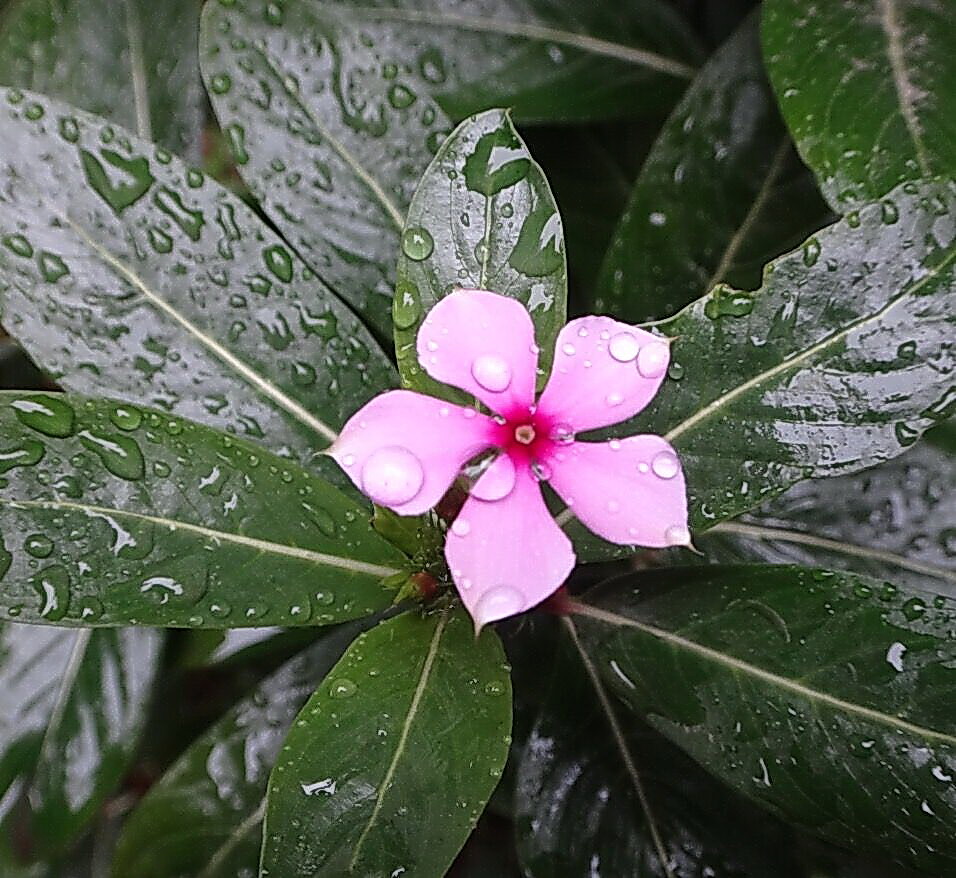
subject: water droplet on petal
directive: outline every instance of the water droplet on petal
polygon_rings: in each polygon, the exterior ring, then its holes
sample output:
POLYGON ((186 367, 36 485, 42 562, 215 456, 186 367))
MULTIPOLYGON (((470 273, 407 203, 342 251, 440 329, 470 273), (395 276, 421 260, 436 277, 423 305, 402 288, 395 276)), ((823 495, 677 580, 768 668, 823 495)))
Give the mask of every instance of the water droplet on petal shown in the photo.
POLYGON ((664 342, 652 342, 641 349, 637 356, 637 369, 644 378, 656 378, 663 374, 669 360, 669 348, 664 342))
POLYGON ((674 478, 678 473, 680 468, 679 461, 674 453, 667 451, 662 451, 655 456, 651 465, 654 474, 660 478, 665 479, 669 479, 674 478))
POLYGON ((608 406, 612 407, 620 405, 623 401, 623 395, 618 392, 612 392, 606 396, 605 401, 608 406))
POLYGON ((573 345, 569 343, 565 343, 562 347, 562 352, 568 356, 572 356, 576 353, 576 349, 573 345))
POLYGON ((466 520, 460 517, 454 521, 451 527, 451 531, 457 536, 464 537, 470 533, 471 529, 470 523, 466 520))
POLYGON ((619 362, 625 363, 633 361, 638 355, 640 348, 637 338, 632 333, 626 332, 621 332, 612 337, 610 340, 608 348, 611 357, 619 362))
POLYGON ((535 479, 539 481, 548 481, 552 476, 552 469, 548 464, 540 461, 534 461, 531 465, 531 472, 535 479))
POLYGON ((690 544, 691 539, 689 530, 685 527, 680 525, 674 525, 667 528, 665 532, 665 538, 668 545, 685 546, 690 544))
POLYGON ((505 498, 513 491, 516 481, 516 472, 514 463, 509 455, 503 453, 491 465, 476 482, 471 491, 472 496, 485 501, 495 501, 505 498))
POLYGON ((375 501, 386 506, 394 506, 406 503, 418 495, 424 482, 424 470, 420 461, 412 452, 402 446, 389 446, 375 451, 366 461, 362 468, 362 483, 365 493, 375 501))
POLYGON ((495 355, 481 355, 473 361, 471 371, 474 378, 480 386, 489 391, 499 393, 507 389, 511 382, 512 377, 511 368, 505 360, 495 355))
POLYGON ((507 617, 522 611, 525 607, 526 603, 524 596, 517 590, 509 586, 502 585, 494 587, 483 594, 474 608, 473 615, 478 625, 483 625, 488 622, 507 617))
POLYGON ((552 441, 558 444, 565 445, 570 444, 574 441, 575 435, 573 428, 568 424, 562 422, 554 425, 551 430, 549 436, 552 441))

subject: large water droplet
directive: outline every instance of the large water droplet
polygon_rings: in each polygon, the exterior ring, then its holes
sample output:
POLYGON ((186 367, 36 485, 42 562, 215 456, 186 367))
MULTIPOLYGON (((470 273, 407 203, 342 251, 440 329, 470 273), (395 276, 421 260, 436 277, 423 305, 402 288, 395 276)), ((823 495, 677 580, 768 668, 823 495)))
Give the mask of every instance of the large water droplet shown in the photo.
POLYGON ((36 533, 28 536, 24 542, 24 547, 28 554, 36 558, 47 558, 52 552, 54 547, 54 543, 47 535, 40 533, 36 533))
POLYGON ((120 478, 128 480, 136 480, 143 477, 145 470, 145 464, 140 447, 131 437, 119 435, 104 435, 84 430, 79 433, 79 437, 84 446, 96 453, 109 471, 120 478))
POLYGON ((34 589, 40 597, 40 616, 49 621, 58 621, 66 615, 69 599, 70 580, 67 570, 59 565, 54 565, 38 572, 30 581, 34 589))
POLYGON ((123 430, 130 431, 138 429, 142 421, 142 414, 138 408, 126 404, 112 408, 110 415, 110 419, 114 425, 123 430))
POLYGON ((496 501, 505 498, 513 491, 516 481, 516 472, 514 462, 508 454, 501 454, 491 465, 476 482, 471 491, 472 496, 485 501, 496 501))
POLYGON ((534 478, 538 481, 548 481, 552 476, 552 469, 547 463, 535 460, 531 465, 531 471, 534 478))
POLYGON ((471 531, 471 527, 469 522, 459 516, 454 522, 451 527, 451 532, 458 537, 466 537, 471 531))
POLYGON ((525 608, 525 597, 517 590, 507 585, 501 585, 492 588, 483 594, 474 608, 473 615, 479 625, 519 613, 525 608))
POLYGON ((6 450, 0 451, 0 474, 4 474, 13 468, 27 466, 33 466, 43 458, 46 448, 39 442, 35 440, 25 440, 19 446, 6 450))
POLYGON ((665 532, 665 539, 668 545, 679 546, 685 546, 690 545, 691 538, 689 530, 685 526, 679 525, 674 525, 667 528, 665 532))
POLYGON ((351 680, 346 678, 340 678, 331 684, 329 692, 330 696, 334 698, 346 698, 350 697, 356 693, 358 688, 356 684, 351 680))
POLYGON ((415 261, 422 261, 430 256, 434 247, 434 241, 432 236, 424 227, 410 227, 402 234, 402 249, 406 256, 415 261))
POLYGON ((508 388, 512 379, 511 368, 504 359, 496 355, 481 355, 473 361, 471 369, 472 375, 479 385, 490 392, 502 392, 508 388))
POLYGON ((12 401, 10 406, 14 409, 17 419, 26 426, 51 437, 64 438, 74 433, 75 410, 65 401, 55 396, 44 394, 35 394, 28 397, 12 401))
POLYGON ((664 342, 652 342, 641 349, 637 357, 637 367, 639 372, 643 377, 651 379, 659 377, 666 369, 669 357, 669 348, 664 342))
POLYGON ((675 477, 678 473, 680 469, 678 458, 672 452, 666 451, 662 451, 655 456, 652 462, 652 469, 655 475, 663 479, 670 479, 675 477))
POLYGON ((628 332, 622 332, 615 335, 611 338, 608 346, 608 350, 612 358, 620 362, 625 363, 633 361, 638 355, 640 347, 636 336, 628 332))
POLYGON ((362 468, 362 483, 365 493, 375 501, 386 506, 394 506, 406 503, 418 495, 424 482, 424 470, 418 458, 406 448, 399 446, 389 446, 377 450, 368 457, 362 468))
POLYGON ((555 443, 563 445, 571 444, 574 440, 575 436, 574 430, 569 424, 561 422, 553 425, 549 434, 549 438, 555 443))

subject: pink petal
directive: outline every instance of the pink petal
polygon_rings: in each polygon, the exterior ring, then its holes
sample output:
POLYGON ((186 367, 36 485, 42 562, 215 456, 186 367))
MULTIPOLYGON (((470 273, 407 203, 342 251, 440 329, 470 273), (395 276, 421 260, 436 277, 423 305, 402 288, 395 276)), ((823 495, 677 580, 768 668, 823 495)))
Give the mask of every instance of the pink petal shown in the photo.
POLYGON ((358 487, 379 505, 386 506, 403 515, 419 514, 433 507, 449 488, 465 462, 492 444, 497 426, 492 419, 471 409, 405 390, 397 390, 385 393, 373 399, 347 422, 337 440, 328 451, 358 487))
POLYGON ((445 554, 459 594, 479 629, 490 622, 527 610, 551 595, 564 581, 574 567, 575 556, 570 542, 554 521, 545 505, 539 484, 526 468, 518 466, 514 486, 506 497, 493 501, 482 500, 473 495, 467 500, 447 536, 445 554))
POLYGON ((665 338, 603 316, 591 316, 572 320, 560 331, 556 344, 553 369, 548 383, 539 400, 538 410, 558 424, 565 424, 578 432, 605 426, 626 420, 642 410, 655 395, 664 379, 669 362, 669 344, 665 338))
POLYGON ((527 411, 534 401, 537 361, 533 324, 525 307, 518 301, 488 291, 463 289, 454 291, 434 306, 420 328, 417 339, 417 352, 421 365, 432 378, 470 393, 494 411, 507 417, 519 411, 527 411))
POLYGON ((668 442, 656 435, 638 435, 605 443, 578 442, 556 450, 549 456, 550 484, 565 501, 575 516, 593 532, 613 543, 654 547, 690 544, 685 482, 679 459, 668 442))

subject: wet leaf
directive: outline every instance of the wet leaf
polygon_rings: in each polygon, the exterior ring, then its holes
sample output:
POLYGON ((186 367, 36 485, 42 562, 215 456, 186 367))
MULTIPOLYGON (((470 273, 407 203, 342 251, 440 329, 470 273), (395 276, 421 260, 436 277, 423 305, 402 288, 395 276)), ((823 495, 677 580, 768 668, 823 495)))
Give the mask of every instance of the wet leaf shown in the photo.
POLYGON ((67 626, 111 626, 127 624, 214 628, 321 625, 366 615, 389 606, 394 594, 380 582, 403 565, 403 557, 371 529, 368 512, 318 477, 289 461, 204 426, 128 404, 52 394, 0 393, 0 528, 2 535, 0 610, 9 619, 67 626))
POLYGON ((149 792, 130 817, 119 840, 112 875, 116 878, 232 878, 246 869, 253 876, 258 865, 268 776, 295 716, 358 631, 355 623, 332 630, 265 680, 193 744, 149 792))
POLYGON ((561 218, 544 174, 528 152, 505 110, 489 110, 462 123, 444 143, 422 179, 411 206, 403 234, 393 315, 399 367, 404 385, 440 396, 456 398, 455 392, 425 376, 418 363, 414 343, 421 320, 437 302, 456 288, 488 289, 519 300, 527 306, 535 326, 537 344, 541 347, 541 368, 549 369, 554 339, 566 319, 567 274, 561 218))
MULTIPOLYGON (((804 479, 852 473, 897 456, 913 444, 924 430, 950 416, 956 403, 950 375, 955 366, 951 344, 956 310, 955 186, 940 183, 908 184, 892 193, 893 215, 880 202, 820 232, 798 249, 767 267, 763 287, 753 295, 722 286, 655 328, 673 339, 669 376, 657 398, 634 423, 614 428, 622 434, 638 431, 663 434, 677 447, 687 475, 692 530, 703 530, 754 507, 804 479)), ((578 524, 580 558, 603 556, 578 524)))
POLYGON ((203 94, 194 44, 199 11, 195 0, 126 0, 120 4, 106 0, 20 0, 3 14, 0 30, 0 83, 40 92, 105 117, 197 163, 200 157, 200 135, 204 119, 203 94))
POLYGON ((831 217, 816 192, 811 176, 795 156, 762 67, 756 19, 753 15, 708 61, 663 127, 641 171, 608 250, 598 284, 595 310, 635 322, 669 316, 722 281, 747 290, 759 287, 763 265, 797 244, 831 217))
POLYGON ((670 570, 623 577, 580 609, 579 625, 607 685, 631 707, 718 777, 799 827, 855 849, 873 851, 936 875, 953 871, 952 821, 956 816, 956 738, 953 734, 952 675, 956 654, 953 638, 956 602, 859 576, 802 568, 753 565, 670 570))
POLYGON ((590 675, 591 660, 578 637, 575 622, 565 618, 561 640, 535 658, 534 724, 518 756, 515 802, 517 844, 525 874, 531 878, 565 878, 604 875, 666 876, 649 824, 649 811, 673 878, 703 875, 726 878, 748 875, 800 876, 793 840, 784 826, 726 789, 659 734, 629 718, 617 700, 611 700, 603 683, 590 675), (550 668, 547 682, 541 680, 541 667, 550 668))
POLYGON ((511 722, 511 685, 500 640, 487 628, 476 641, 470 620, 461 609, 421 617, 410 613, 385 622, 357 639, 302 711, 280 755, 270 783, 261 876, 297 875, 307 871, 316 876, 414 874, 426 878, 441 878, 467 837, 498 781, 507 755, 511 722))
POLYGON ((197 171, 113 125, 38 95, 25 95, 7 107, 0 150, 0 211, 0 296, 4 325, 66 390, 109 394, 149 404, 246 436, 305 460, 330 442, 336 429, 361 403, 392 382, 392 367, 359 322, 243 202, 197 171))
POLYGON ((830 204, 843 214, 886 194, 904 181, 954 173, 956 164, 956 57, 952 50, 956 37, 956 19, 947 3, 923 3, 918 0, 853 0, 837 3, 808 4, 802 0, 772 0, 763 5, 762 36, 767 67, 783 113, 805 162, 813 169, 830 204))
POLYGON ((162 642, 162 632, 146 630, 72 630, 54 627, 45 628, 7 623, 0 625, 0 820, 6 820, 21 796, 29 797, 29 831, 35 853, 42 856, 64 851, 81 834, 122 779, 136 751, 145 724, 162 642))
POLYGON ((891 580, 911 588, 956 596, 956 468, 950 455, 923 440, 904 456, 857 474, 834 479, 808 481, 797 485, 756 512, 710 529, 699 546, 711 559, 793 563, 847 570, 891 580))

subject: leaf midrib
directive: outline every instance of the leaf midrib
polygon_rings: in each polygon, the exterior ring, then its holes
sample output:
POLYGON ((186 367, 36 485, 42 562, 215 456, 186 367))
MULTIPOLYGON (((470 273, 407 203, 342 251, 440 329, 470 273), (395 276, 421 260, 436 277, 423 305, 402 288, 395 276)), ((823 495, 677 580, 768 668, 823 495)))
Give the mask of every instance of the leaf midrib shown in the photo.
POLYGON ((266 540, 211 528, 178 520, 113 508, 60 500, 12 500, 0 497, 0 508, 5 507, 12 509, 37 509, 78 512, 88 516, 107 516, 144 522, 173 530, 186 531, 208 539, 254 549, 263 553, 293 558, 320 566, 333 567, 355 573, 387 577, 399 573, 398 569, 266 540))
MULTIPOLYGON (((739 397, 784 373, 840 342, 859 329, 880 320, 899 303, 914 295, 925 285, 937 279, 942 272, 956 257, 956 248, 952 248, 938 265, 928 270, 925 276, 900 292, 875 312, 851 323, 806 349, 784 359, 771 368, 757 374, 716 398, 679 423, 665 434, 664 438, 671 442, 684 433, 706 420, 739 397)), ((702 300, 697 300, 680 314, 688 313, 702 300)))
POLYGON ((520 37, 557 44, 659 71, 684 79, 692 79, 697 71, 693 66, 661 54, 580 33, 528 22, 506 21, 451 14, 446 12, 410 10, 405 8, 336 7, 324 3, 323 7, 334 14, 343 14, 434 26, 457 28, 508 37, 520 37))
POLYGON ((416 717, 430 677, 442 636, 450 618, 449 613, 444 613, 436 625, 408 711, 392 758, 378 790, 376 800, 370 817, 358 839, 347 872, 352 874, 359 859, 366 839, 377 821, 400 760, 406 749, 409 734, 416 717))
POLYGON ((745 675, 772 687, 784 690, 815 703, 823 704, 833 709, 857 716, 894 730, 910 732, 920 738, 956 746, 956 736, 921 726, 917 724, 809 687, 805 685, 688 639, 676 633, 590 605, 571 601, 571 612, 615 626, 633 628, 682 650, 719 665, 730 671, 745 675))

